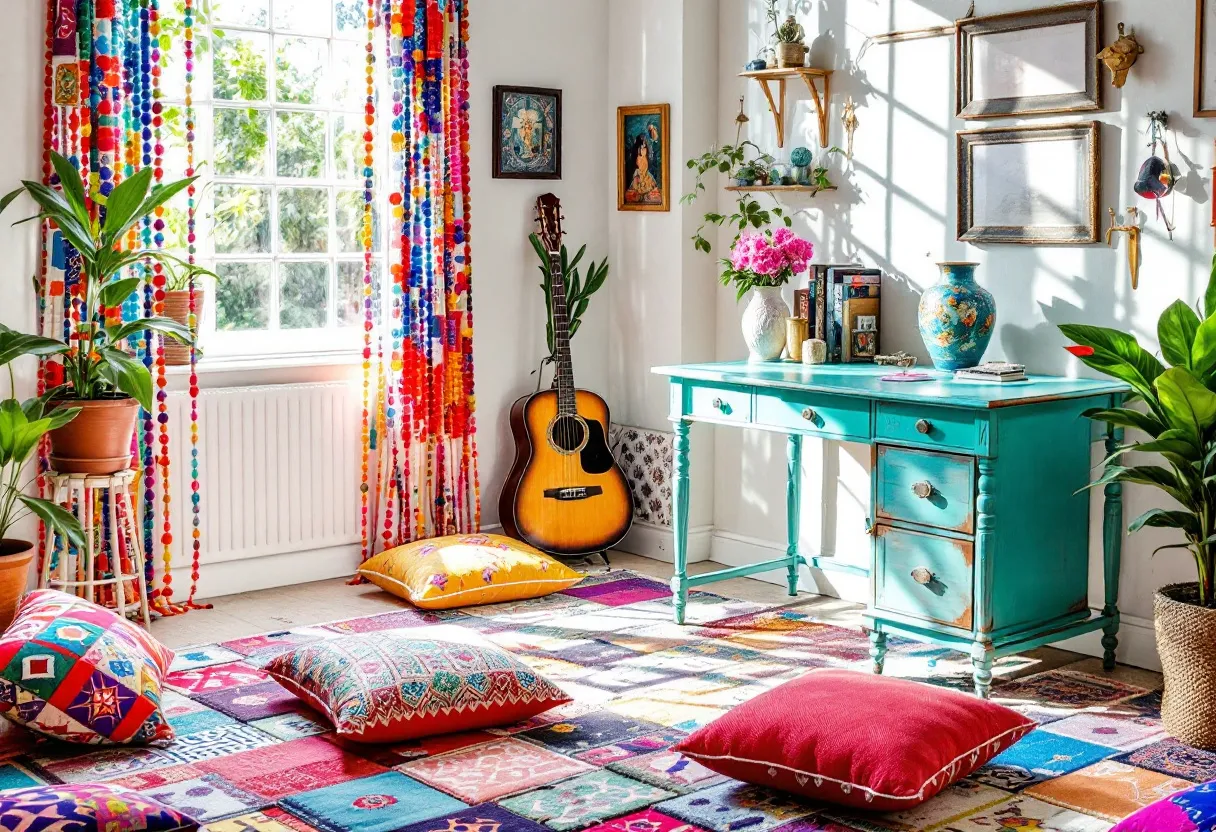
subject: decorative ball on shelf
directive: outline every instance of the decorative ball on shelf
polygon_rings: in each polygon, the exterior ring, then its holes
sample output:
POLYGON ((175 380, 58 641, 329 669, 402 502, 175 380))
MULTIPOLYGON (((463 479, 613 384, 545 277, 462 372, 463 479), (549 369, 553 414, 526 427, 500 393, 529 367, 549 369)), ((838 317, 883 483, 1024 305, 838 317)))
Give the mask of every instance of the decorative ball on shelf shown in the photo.
POLYGON ((745 71, 757 71, 767 69, 767 60, 760 58, 758 58, 747 63, 745 66, 745 71))
POLYGON ((798 167, 802 167, 809 166, 812 161, 812 155, 810 150, 805 147, 796 147, 791 152, 791 164, 798 167))

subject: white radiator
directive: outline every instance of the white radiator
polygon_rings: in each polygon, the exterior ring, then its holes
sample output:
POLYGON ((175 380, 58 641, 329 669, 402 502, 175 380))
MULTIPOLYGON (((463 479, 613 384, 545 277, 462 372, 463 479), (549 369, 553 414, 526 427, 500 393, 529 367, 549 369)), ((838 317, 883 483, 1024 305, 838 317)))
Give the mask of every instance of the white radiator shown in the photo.
MULTIPOLYGON (((360 542, 359 455, 362 404, 358 386, 349 382, 261 386, 203 390, 199 397, 199 457, 201 506, 202 564, 217 563, 352 544, 360 542)), ((188 565, 191 551, 189 395, 175 391, 169 396, 173 556, 175 568, 188 565)), ((158 563, 163 549, 158 545, 153 551, 158 563)))

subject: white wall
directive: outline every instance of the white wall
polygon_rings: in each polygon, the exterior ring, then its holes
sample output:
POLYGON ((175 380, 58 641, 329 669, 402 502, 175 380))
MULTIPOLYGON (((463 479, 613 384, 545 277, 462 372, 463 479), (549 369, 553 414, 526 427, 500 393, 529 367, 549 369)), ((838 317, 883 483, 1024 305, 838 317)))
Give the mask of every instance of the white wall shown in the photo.
MULTIPOLYGON (((954 39, 943 38, 870 46, 858 62, 867 35, 948 23, 965 12, 970 0, 876 0, 864 2, 797 3, 799 19, 813 38, 812 64, 834 69, 830 142, 844 145, 839 109, 848 94, 858 102, 855 159, 842 170, 842 159, 831 164, 840 191, 797 202, 796 228, 815 240, 817 262, 859 261, 885 270, 882 327, 884 351, 906 350, 928 359, 916 329, 915 310, 922 290, 937 280, 936 261, 966 259, 981 262, 979 280, 996 298, 998 327, 986 357, 1026 363, 1031 371, 1067 375, 1088 373, 1064 351, 1057 324, 1079 321, 1133 332, 1148 349, 1156 351, 1156 321, 1161 309, 1179 297, 1194 302, 1206 284, 1212 249, 1210 171, 1216 122, 1191 118, 1193 1, 1156 0, 1150 16, 1139 2, 1110 0, 1104 4, 1104 44, 1114 39, 1120 19, 1133 26, 1146 50, 1122 91, 1112 88, 1103 68, 1104 111, 1094 114, 997 121, 999 125, 1097 119, 1102 122, 1101 214, 1133 204, 1150 209, 1130 188, 1147 152, 1147 111, 1169 111, 1172 160, 1182 169, 1177 198, 1166 205, 1178 224, 1172 243, 1154 218, 1146 222, 1140 290, 1130 291, 1124 250, 1097 245, 1069 247, 973 246, 955 241, 954 131, 988 125, 954 119, 954 39)), ((714 558, 731 562, 773 555, 765 546, 782 547, 784 462, 782 441, 761 434, 717 431, 714 558)), ((854 562, 866 561, 869 450, 861 446, 835 443, 805 443, 803 547, 854 562)), ((1149 554, 1171 536, 1154 530, 1129 537, 1124 548, 1120 603, 1125 614, 1121 658, 1152 665, 1152 595, 1158 585, 1195 577, 1185 554, 1149 554)), ((747 86, 736 72, 759 48, 763 25, 761 0, 720 0, 720 109, 747 93, 751 138, 763 147, 775 147, 772 122, 757 88, 747 86)), ((718 293, 718 360, 737 359, 746 355, 737 328, 740 311, 726 291, 718 293)), ((816 148, 813 116, 803 93, 794 93, 785 152, 797 144, 816 148)), ((1091 603, 1101 605, 1102 593, 1097 497, 1092 508, 1091 603)), ((1156 492, 1132 487, 1124 504, 1128 520, 1160 502, 1156 492)), ((991 14, 1046 5, 1035 0, 980 0, 978 13, 991 14)), ((865 598, 865 582, 831 578, 819 586, 859 601, 865 598)), ((720 118, 720 140, 733 139, 733 128, 720 118)), ((1084 639, 1081 644, 1092 652, 1097 639, 1084 639)))
MULTIPOLYGON (((550 190, 562 197, 570 242, 588 243, 588 257, 600 259, 608 252, 607 217, 610 195, 604 162, 614 144, 612 114, 608 103, 608 0, 492 0, 474 4, 470 22, 471 145, 476 387, 484 525, 497 525, 497 496, 513 455, 506 418, 511 401, 535 388, 534 370, 545 352, 544 309, 535 254, 528 243, 535 197, 550 190), (563 178, 560 182, 491 179, 491 90, 496 83, 562 88, 564 111, 563 178)), ((44 0, 9 0, 5 26, 0 29, 0 105, 10 121, 0 165, 0 192, 6 192, 22 178, 40 177, 44 0)), ((204 538, 201 597, 350 573, 359 556, 356 545, 209 566, 204 538)), ((30 225, 11 230, 7 216, 0 228, 0 322, 33 332, 35 300, 29 279, 37 267, 36 234, 30 225)), ((260 368, 256 366, 203 373, 203 388, 358 379, 357 365, 339 365, 260 368)), ((581 387, 607 390, 607 302, 604 295, 594 302, 574 343, 576 378, 581 387)), ((175 587, 185 587, 189 578, 184 555, 175 555, 175 587)), ((21 395, 33 390, 33 365, 21 367, 21 395)), ((185 379, 174 375, 170 387, 181 389, 185 379)), ((201 510, 208 511, 205 489, 201 510)))

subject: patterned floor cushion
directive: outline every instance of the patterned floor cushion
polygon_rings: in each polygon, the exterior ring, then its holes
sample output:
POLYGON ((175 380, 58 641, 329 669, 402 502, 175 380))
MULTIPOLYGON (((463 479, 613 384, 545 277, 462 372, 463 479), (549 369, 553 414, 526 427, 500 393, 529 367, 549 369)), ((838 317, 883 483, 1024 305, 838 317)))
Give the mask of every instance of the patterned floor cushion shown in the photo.
POLYGON ((162 684, 174 654, 136 625, 95 604, 56 590, 39 590, 26 595, 10 628, 0 638, 0 712, 10 720, 52 737, 69 742, 95 744, 147 743, 172 740, 174 733, 161 711, 162 684))
POLYGON ((445 609, 541 597, 570 587, 582 580, 582 575, 526 544, 500 535, 472 534, 448 536, 418 541, 380 553, 363 564, 357 573, 377 586, 422 608, 445 609))
POLYGON ((1110 832, 1213 832, 1216 828, 1216 781, 1197 785, 1173 794, 1136 812, 1116 825, 1110 832))
POLYGON ((194 832, 200 825, 191 818, 144 795, 117 786, 79 784, 75 785, 48 785, 0 792, 0 830, 69 830, 77 832, 194 832))
POLYGON ((511 655, 489 644, 472 644, 424 638, 420 630, 418 639, 388 632, 353 635, 306 645, 273 660, 264 670, 287 689, 329 717, 339 734, 362 742, 390 742, 514 723, 570 701, 566 694, 511 655))

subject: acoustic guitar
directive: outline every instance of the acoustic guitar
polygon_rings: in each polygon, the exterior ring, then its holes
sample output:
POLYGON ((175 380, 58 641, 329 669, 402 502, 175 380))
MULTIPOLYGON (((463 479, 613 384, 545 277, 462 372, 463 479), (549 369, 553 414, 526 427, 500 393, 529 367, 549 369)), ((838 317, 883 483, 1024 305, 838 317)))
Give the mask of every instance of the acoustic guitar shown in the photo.
POLYGON ((610 418, 607 403, 595 393, 575 388, 572 370, 566 292, 560 257, 562 237, 560 202, 552 193, 537 198, 538 232, 548 254, 555 349, 555 375, 553 388, 519 398, 511 408, 510 423, 516 448, 516 459, 499 498, 500 519, 507 534, 551 554, 573 556, 603 552, 621 541, 630 528, 633 516, 632 498, 626 478, 613 457, 607 441, 610 418))

